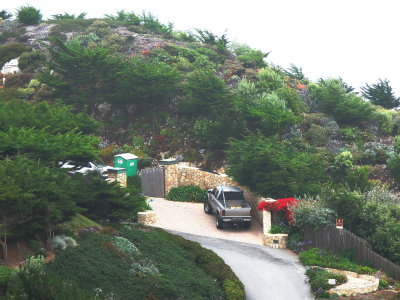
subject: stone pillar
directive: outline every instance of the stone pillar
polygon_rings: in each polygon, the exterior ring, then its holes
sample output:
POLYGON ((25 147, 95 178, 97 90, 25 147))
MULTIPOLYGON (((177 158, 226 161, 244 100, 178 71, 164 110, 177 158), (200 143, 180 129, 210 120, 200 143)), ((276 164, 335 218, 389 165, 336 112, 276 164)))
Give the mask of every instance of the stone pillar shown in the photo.
POLYGON ((165 194, 167 194, 173 186, 174 187, 178 187, 179 185, 179 176, 178 165, 176 164, 173 164, 169 165, 162 165, 163 169, 164 167, 165 188, 165 194))
POLYGON ((272 223, 271 216, 271 212, 269 211, 265 211, 264 209, 263 214, 263 231, 264 235, 269 234, 270 228, 271 230, 272 223))
POLYGON ((127 187, 127 182, 126 169, 124 168, 111 168, 109 169, 108 170, 108 177, 110 182, 114 182, 115 181, 119 182, 120 186, 123 187, 127 187))

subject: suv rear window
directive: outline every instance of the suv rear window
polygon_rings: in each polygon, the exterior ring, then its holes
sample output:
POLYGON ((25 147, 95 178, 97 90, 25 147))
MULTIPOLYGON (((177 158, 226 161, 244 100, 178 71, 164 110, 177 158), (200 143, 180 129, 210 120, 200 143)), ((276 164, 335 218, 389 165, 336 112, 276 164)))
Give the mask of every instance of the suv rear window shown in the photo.
POLYGON ((241 192, 224 192, 225 200, 244 200, 243 193, 241 192))

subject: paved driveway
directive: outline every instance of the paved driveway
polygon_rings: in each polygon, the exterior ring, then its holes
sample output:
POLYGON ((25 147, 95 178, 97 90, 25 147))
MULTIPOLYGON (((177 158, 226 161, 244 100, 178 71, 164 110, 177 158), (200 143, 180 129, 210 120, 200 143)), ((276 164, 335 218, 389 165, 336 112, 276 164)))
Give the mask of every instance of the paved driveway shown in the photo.
POLYGON ((302 300, 313 299, 309 286, 305 281, 305 269, 299 262, 297 256, 287 249, 273 249, 262 245, 262 228, 257 222, 253 222, 251 229, 247 229, 227 227, 222 230, 217 229, 215 225, 215 216, 204 214, 202 203, 189 203, 168 201, 162 198, 151 198, 149 204, 156 213, 156 222, 153 226, 159 227, 190 240, 197 241, 204 247, 213 251, 221 257, 232 269, 245 286, 247 300, 302 300))
POLYGON ((305 283, 305 269, 299 262, 296 255, 287 250, 275 249, 259 245, 214 238, 173 231, 169 232, 179 235, 186 239, 198 242, 204 247, 210 249, 222 258, 232 269, 245 286, 246 295, 248 300, 304 300, 313 299, 309 285, 305 283))
POLYGON ((149 203, 156 215, 156 222, 153 226, 176 231, 198 235, 218 238, 261 245, 263 237, 262 228, 256 221, 253 221, 250 229, 238 228, 234 228, 229 224, 224 226, 222 230, 217 229, 215 223, 216 219, 215 215, 209 215, 204 213, 203 204, 199 203, 175 202, 166 200, 162 198, 150 198, 149 203))

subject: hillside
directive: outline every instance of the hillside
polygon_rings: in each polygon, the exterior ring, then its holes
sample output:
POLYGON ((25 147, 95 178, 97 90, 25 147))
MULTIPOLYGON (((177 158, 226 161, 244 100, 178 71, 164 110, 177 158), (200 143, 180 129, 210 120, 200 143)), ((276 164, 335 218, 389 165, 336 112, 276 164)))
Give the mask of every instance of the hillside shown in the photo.
MULTIPOLYGON (((163 157, 175 157, 211 169, 223 167, 238 182, 265 196, 279 198, 295 197, 303 200, 295 209, 293 224, 299 234, 305 225, 316 227, 328 224, 336 217, 344 218, 345 227, 368 241, 377 252, 400 265, 400 205, 398 185, 400 178, 400 124, 399 99, 394 96, 387 80, 365 86, 361 95, 339 78, 326 78, 313 82, 296 66, 284 69, 268 61, 268 54, 244 45, 231 43, 226 35, 218 36, 207 30, 195 29, 190 32, 175 31, 172 24, 162 24, 151 13, 120 12, 100 19, 87 19, 66 14, 28 25, 11 18, 0 23, 0 66, 17 57, 20 72, 6 75, 5 84, 0 90, 0 153, 1 159, 0 174, 7 174, 8 184, 17 186, 16 192, 25 189, 16 178, 21 175, 11 167, 16 166, 21 170, 40 161, 43 172, 37 171, 38 180, 60 182, 65 179, 60 175, 51 175, 53 179, 48 178, 45 171, 53 172, 58 162, 73 159, 78 161, 99 160, 108 163, 116 153, 131 152, 140 157, 141 168, 163 157)), ((49 214, 48 220, 35 223, 43 232, 51 232, 51 226, 82 210, 90 216, 107 217, 108 213, 118 220, 126 218, 125 209, 137 210, 145 205, 137 189, 131 193, 135 204, 127 200, 114 210, 99 212, 95 207, 109 194, 123 198, 123 191, 110 191, 95 179, 67 180, 65 184, 83 189, 91 196, 72 204, 70 200, 79 197, 71 191, 65 199, 59 189, 55 192, 63 209, 70 204, 63 216, 49 214)), ((31 194, 21 192, 17 198, 30 203, 31 194)), ((19 228, 10 217, 10 231, 19 228)), ((35 194, 35 181, 26 183, 35 194)), ((25 231, 33 221, 27 216, 25 231)))

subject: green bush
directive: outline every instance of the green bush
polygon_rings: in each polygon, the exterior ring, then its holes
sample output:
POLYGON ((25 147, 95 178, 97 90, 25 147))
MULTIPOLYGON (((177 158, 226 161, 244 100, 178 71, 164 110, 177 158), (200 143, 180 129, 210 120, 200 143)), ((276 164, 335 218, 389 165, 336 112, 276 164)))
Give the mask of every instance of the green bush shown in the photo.
POLYGON ((335 216, 335 211, 324 206, 318 198, 315 199, 311 198, 305 198, 304 200, 300 200, 295 206, 288 208, 292 213, 293 221, 294 225, 303 229, 307 227, 311 227, 315 229, 329 225, 333 224, 335 216))
POLYGON ((130 256, 128 257, 132 257, 139 252, 138 251, 138 250, 130 241, 123 237, 120 237, 116 236, 118 237, 113 237, 111 242, 112 242, 113 245, 124 254, 130 256))
POLYGON ((325 267, 343 270, 359 273, 371 272, 371 270, 376 271, 371 268, 365 270, 365 266, 362 266, 353 262, 348 258, 342 256, 338 254, 333 254, 324 249, 313 248, 308 250, 304 251, 299 254, 299 259, 301 263, 307 266, 314 266, 325 267))
POLYGON ((288 227, 284 227, 279 225, 272 225, 270 229, 269 233, 274 234, 284 233, 288 233, 289 231, 288 227))
POLYGON ((336 279, 336 284, 334 285, 339 285, 347 282, 346 276, 334 273, 335 272, 330 272, 324 269, 315 267, 306 270, 306 275, 309 279, 309 283, 314 294, 317 298, 329 298, 328 290, 335 286, 330 284, 328 282, 329 279, 336 279))
POLYGON ((271 68, 268 67, 263 69, 259 72, 257 76, 258 80, 257 85, 260 89, 260 90, 268 92, 269 91, 273 91, 278 89, 284 86, 284 82, 282 77, 280 73, 271 68))
POLYGON ((38 8, 37 10, 34 6, 26 5, 28 6, 23 6, 18 9, 17 12, 16 16, 19 22, 25 25, 32 25, 39 24, 39 23, 42 19, 42 14, 38 8))
POLYGON ((19 56, 24 52, 30 50, 26 46, 21 43, 14 42, 4 45, 0 46, 0 66, 2 66, 7 62, 18 57, 19 56))
POLYGON ((9 278, 14 271, 15 270, 7 266, 4 266, 0 265, 0 290, 3 286, 4 287, 7 285, 9 278))
POLYGON ((46 61, 46 57, 44 53, 42 51, 33 49, 31 52, 25 52, 20 56, 18 61, 18 65, 21 70, 25 70, 28 69, 33 70, 37 69, 43 65, 46 61))
POLYGON ((77 285, 66 280, 62 277, 53 274, 49 275, 44 270, 44 260, 42 256, 29 258, 21 268, 17 271, 13 272, 8 281, 5 299, 17 299, 21 300, 42 299, 53 299, 57 300, 66 299, 89 300, 94 300, 94 298, 90 297, 88 293, 78 288, 77 285))
POLYGON ((348 93, 343 83, 340 79, 330 79, 326 80, 322 80, 319 85, 315 84, 310 84, 308 88, 310 96, 317 104, 319 110, 333 116, 336 121, 341 124, 360 124, 364 121, 370 121, 371 118, 375 109, 372 105, 366 102, 360 97, 353 93, 348 93))
POLYGON ((203 202, 206 196, 206 191, 195 185, 189 185, 187 186, 173 187, 169 192, 166 197, 166 199, 173 201, 184 202, 203 202))
POLYGON ((233 44, 231 46, 238 60, 241 61, 246 68, 253 68, 257 69, 266 67, 267 65, 265 61, 264 60, 268 55, 268 53, 264 53, 261 51, 253 49, 247 45, 245 44, 233 44))
POLYGON ((380 279, 379 282, 379 289, 387 289, 389 286, 388 282, 386 280, 382 279, 380 279))
POLYGON ((260 134, 252 134, 242 140, 232 140, 230 144, 230 148, 227 152, 229 165, 228 173, 241 185, 245 185, 262 195, 269 197, 283 198, 288 197, 293 197, 293 195, 314 194, 320 190, 320 182, 326 180, 325 172, 320 158, 315 154, 311 152, 299 151, 294 144, 292 145, 290 140, 282 141, 276 136, 272 138, 267 138, 260 134))

